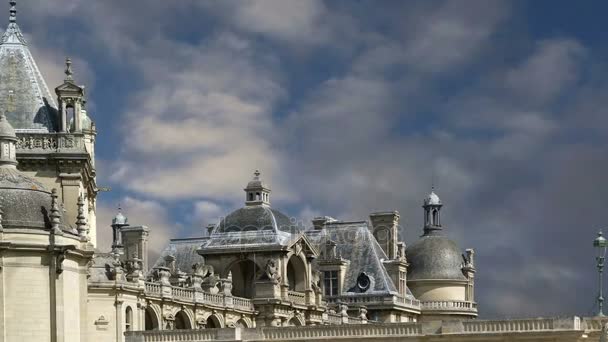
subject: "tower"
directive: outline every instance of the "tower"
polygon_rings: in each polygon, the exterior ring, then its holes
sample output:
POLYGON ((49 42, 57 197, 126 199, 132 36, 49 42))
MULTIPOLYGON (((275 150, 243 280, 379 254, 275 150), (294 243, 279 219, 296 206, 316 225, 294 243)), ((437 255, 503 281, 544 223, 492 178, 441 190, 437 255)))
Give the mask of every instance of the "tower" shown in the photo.
POLYGON ((472 250, 463 255, 458 245, 444 234, 440 216, 443 203, 433 189, 423 200, 424 217, 423 234, 417 242, 407 248, 406 255, 409 265, 407 272, 407 284, 416 298, 421 301, 423 319, 430 320, 436 319, 473 318, 477 317, 477 305, 474 301, 473 291, 475 270, 472 250), (442 303, 439 307, 437 303, 442 303))
POLYGON ((76 84, 73 76, 71 59, 66 60, 66 80, 55 89, 60 111, 29 49, 26 41, 17 22, 16 1, 10 1, 10 13, 8 26, 0 41, 0 112, 6 112, 6 117, 15 130, 17 138, 15 145, 19 169, 48 188, 57 188, 60 204, 65 212, 65 222, 74 228, 78 217, 78 199, 83 196, 83 212, 89 225, 91 244, 96 245, 96 198, 97 192, 94 155, 96 130, 94 124, 87 114, 86 107, 85 88, 76 84))

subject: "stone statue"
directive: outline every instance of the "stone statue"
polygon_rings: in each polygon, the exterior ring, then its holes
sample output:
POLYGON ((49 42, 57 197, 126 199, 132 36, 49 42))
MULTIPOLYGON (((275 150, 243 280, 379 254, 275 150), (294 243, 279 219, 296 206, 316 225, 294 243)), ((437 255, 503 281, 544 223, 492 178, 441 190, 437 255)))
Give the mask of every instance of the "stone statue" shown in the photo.
POLYGON ((274 280, 280 283, 281 277, 279 274, 279 270, 275 260, 273 259, 269 259, 266 264, 264 273, 262 276, 263 279, 274 280))
POLYGON ((600 342, 608 342, 608 322, 604 324, 602 329, 601 332, 600 338, 600 342))

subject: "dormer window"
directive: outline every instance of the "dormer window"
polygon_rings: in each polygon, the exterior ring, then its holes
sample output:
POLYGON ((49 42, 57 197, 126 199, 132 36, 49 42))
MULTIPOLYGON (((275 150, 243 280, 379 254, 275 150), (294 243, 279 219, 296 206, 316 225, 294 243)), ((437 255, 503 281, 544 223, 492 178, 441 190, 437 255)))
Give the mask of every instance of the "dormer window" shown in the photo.
POLYGON ((334 296, 339 294, 338 291, 338 279, 339 279, 338 275, 339 271, 335 270, 330 270, 332 271, 327 271, 323 272, 324 276, 324 292, 325 296, 334 296))

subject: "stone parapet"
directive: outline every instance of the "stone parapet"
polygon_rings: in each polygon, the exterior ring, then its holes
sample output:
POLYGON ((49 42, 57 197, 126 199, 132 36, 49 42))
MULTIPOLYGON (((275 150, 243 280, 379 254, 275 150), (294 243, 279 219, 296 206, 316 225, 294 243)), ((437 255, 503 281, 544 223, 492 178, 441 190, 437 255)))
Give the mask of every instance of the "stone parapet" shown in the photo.
POLYGON ((353 324, 297 327, 264 327, 252 329, 215 329, 180 331, 160 331, 130 332, 126 333, 126 342, 204 341, 299 341, 340 339, 342 341, 434 341, 438 338, 447 341, 486 341, 493 337, 511 341, 525 340, 544 341, 587 341, 589 337, 598 335, 598 329, 590 330, 585 328, 598 328, 602 322, 591 319, 587 320, 582 325, 579 316, 569 318, 551 318, 479 321, 437 321, 413 323, 365 324, 353 324))

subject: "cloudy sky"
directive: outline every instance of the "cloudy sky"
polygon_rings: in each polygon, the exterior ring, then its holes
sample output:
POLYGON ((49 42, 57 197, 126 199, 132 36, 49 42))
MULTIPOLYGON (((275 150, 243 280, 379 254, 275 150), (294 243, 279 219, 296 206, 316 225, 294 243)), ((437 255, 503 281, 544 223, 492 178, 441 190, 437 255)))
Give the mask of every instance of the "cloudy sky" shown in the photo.
POLYGON ((445 205, 442 219, 447 233, 462 246, 477 249, 477 294, 482 317, 586 315, 593 313, 596 283, 592 242, 598 229, 608 225, 608 155, 606 151, 608 135, 608 48, 605 37, 605 5, 598 2, 519 1, 263 0, 218 1, 104 0, 38 0, 18 3, 18 21, 51 88, 61 82, 65 55, 73 57, 76 80, 88 87, 90 113, 98 126, 97 160, 99 185, 112 187, 112 192, 100 194, 98 229, 107 245, 110 220, 119 202, 132 223, 151 227, 156 253, 170 237, 201 236, 204 226, 243 204, 243 187, 257 167, 273 190, 273 206, 304 220, 321 214, 349 220, 365 219, 374 210, 398 210, 402 215, 403 238, 411 245, 422 232, 422 199, 434 183, 445 205))

